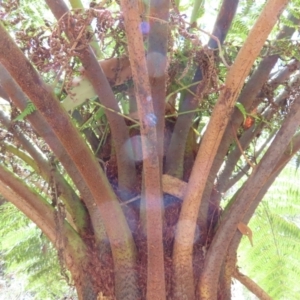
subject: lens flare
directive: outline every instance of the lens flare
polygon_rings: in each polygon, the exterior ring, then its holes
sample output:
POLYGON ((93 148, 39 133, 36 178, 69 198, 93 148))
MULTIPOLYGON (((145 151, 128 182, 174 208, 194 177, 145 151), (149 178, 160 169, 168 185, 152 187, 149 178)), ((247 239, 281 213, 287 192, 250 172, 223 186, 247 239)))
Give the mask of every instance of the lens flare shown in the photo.
POLYGON ((148 34, 150 30, 150 24, 147 22, 144 21, 140 23, 140 30, 142 33, 143 34, 148 34))
POLYGON ((156 126, 157 122, 157 118, 154 113, 151 113, 146 115, 146 120, 147 124, 151 127, 156 126))

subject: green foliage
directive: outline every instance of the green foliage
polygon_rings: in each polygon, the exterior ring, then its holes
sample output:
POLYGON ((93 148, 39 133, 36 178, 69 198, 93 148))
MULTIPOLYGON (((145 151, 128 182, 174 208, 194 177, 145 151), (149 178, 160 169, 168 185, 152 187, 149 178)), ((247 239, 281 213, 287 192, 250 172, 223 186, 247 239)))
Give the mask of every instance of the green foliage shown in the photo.
POLYGON ((299 216, 300 212, 300 193, 299 184, 300 176, 299 171, 295 176, 295 168, 289 165, 277 179, 266 195, 251 221, 250 226, 253 232, 253 236, 254 248, 250 246, 248 240, 244 237, 239 249, 239 261, 238 265, 244 270, 246 274, 256 281, 274 300, 279 299, 292 300, 296 299, 295 296, 300 294, 300 289, 298 284, 300 276, 300 264, 299 260, 300 252, 300 220, 299 216))
POLYGON ((33 28, 36 28, 40 26, 44 26, 45 20, 45 16, 49 22, 54 20, 53 16, 50 12, 44 1, 32 1, 24 0, 22 1, 18 1, 18 3, 14 1, 3 1, 6 5, 6 11, 9 13, 5 19, 3 19, 5 25, 11 27, 11 20, 13 25, 12 28, 14 31, 20 29, 24 30, 27 32, 31 32, 33 28))
POLYGON ((36 109, 35 105, 30 101, 29 101, 26 106, 26 108, 22 111, 20 115, 19 115, 13 120, 16 121, 22 121, 29 115, 35 111, 36 109))
MULTIPOLYGON (((5 261, 5 270, 6 278, 10 274, 16 278, 16 282, 21 282, 25 287, 26 292, 33 297, 29 299, 39 299, 52 300, 63 299, 63 295, 66 296, 73 294, 73 288, 67 286, 63 276, 60 273, 60 268, 56 252, 53 247, 46 238, 42 235, 40 230, 9 202, 0 206, 0 260, 5 261)), ((10 299, 12 298, 4 298, 0 290, 0 299, 10 299)), ((15 285, 14 281, 9 284, 15 285)))
POLYGON ((239 44, 246 40, 247 37, 258 16, 259 16, 264 5, 261 1, 255 1, 249 0, 247 1, 243 1, 239 3, 238 9, 231 26, 230 30, 226 39, 227 42, 234 42, 235 44, 239 44))
POLYGON ((296 169, 297 171, 300 165, 300 154, 299 151, 296 155, 295 160, 296 165, 296 169))
POLYGON ((238 35, 244 39, 246 38, 249 32, 249 28, 246 23, 242 18, 235 18, 237 19, 233 22, 232 27, 231 33, 240 34, 238 35))

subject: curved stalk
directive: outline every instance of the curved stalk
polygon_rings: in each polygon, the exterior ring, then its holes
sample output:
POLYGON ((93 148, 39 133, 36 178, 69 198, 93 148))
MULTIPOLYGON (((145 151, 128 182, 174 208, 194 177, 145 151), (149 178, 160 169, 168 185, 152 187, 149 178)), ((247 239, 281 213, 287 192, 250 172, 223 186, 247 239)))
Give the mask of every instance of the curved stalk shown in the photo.
MULTIPOLYGON (((57 170, 56 168, 52 168, 50 163, 38 149, 35 145, 34 147, 32 143, 17 127, 11 127, 11 123, 7 116, 0 110, 0 121, 8 128, 13 132, 15 137, 18 141, 31 156, 33 159, 33 166, 36 170, 37 174, 40 174, 45 181, 49 183, 53 179, 57 188, 57 192, 66 205, 67 210, 70 214, 75 225, 81 236, 85 236, 87 234, 88 224, 88 218, 86 210, 79 198, 75 192, 63 177, 57 170)), ((17 152, 24 157, 25 153, 17 152)), ((10 149, 15 152, 19 149, 10 149)), ((25 157, 25 160, 31 159, 25 157)))
POLYGON ((111 246, 115 267, 115 274, 117 297, 120 299, 126 299, 125 295, 129 295, 134 299, 139 297, 139 291, 137 287, 137 276, 135 268, 136 253, 134 242, 129 228, 123 213, 116 197, 104 173, 89 149, 73 124, 66 112, 61 106, 58 100, 50 89, 42 80, 36 71, 10 37, 5 30, 0 24, 0 32, 1 36, 0 47, 0 62, 1 62, 39 110, 58 138, 70 156, 91 192, 100 211, 111 246))
MULTIPOLYGON (((54 209, 46 200, 26 186, 21 180, 16 177, 4 167, 0 166, 0 192, 6 199, 12 203, 39 227, 48 238, 52 242, 54 246, 59 247, 57 240, 57 229, 54 214, 54 209)), ((93 295, 94 299, 97 297, 98 287, 92 285, 91 280, 90 272, 87 272, 89 264, 87 250, 82 241, 75 231, 71 227, 65 220, 60 232, 64 237, 65 248, 63 254, 63 258, 72 275, 78 294, 80 300, 84 300, 88 298, 84 294, 93 295)))
MULTIPOLYGON (((194 299, 193 270, 192 263, 194 236, 196 228, 196 223, 201 201, 208 177, 216 154, 227 125, 235 103, 245 80, 254 62, 271 30, 277 21, 277 17, 284 8, 288 1, 286 0, 270 0, 266 5, 249 34, 245 43, 239 52, 234 63, 231 67, 227 75, 225 82, 225 86, 220 95, 201 143, 188 185, 186 196, 183 203, 177 228, 173 254, 174 274, 176 281, 180 286, 178 298, 194 299)), ((200 293, 202 298, 211 300, 216 299, 216 287, 212 285, 211 278, 211 274, 219 273, 221 265, 216 268, 210 268, 210 275, 205 263, 203 274, 201 275, 200 288, 200 293)), ((221 244, 219 250, 224 249, 221 244)))
MULTIPOLYGON (((118 112, 120 111, 117 101, 106 77, 92 50, 89 47, 80 51, 80 59, 85 70, 86 77, 89 79, 93 86, 102 105, 110 109, 105 111, 112 134, 114 144, 116 153, 118 169, 118 183, 121 190, 126 194, 134 189, 136 182, 136 174, 135 163, 127 153, 132 153, 131 143, 129 143, 129 133, 123 117, 120 115, 112 112, 111 110, 118 112), (127 151, 124 151, 125 144, 127 151)), ((62 0, 45 0, 57 20, 59 20, 69 12, 68 8, 62 0)), ((68 28, 66 34, 71 36, 71 28, 68 28)))
MULTIPOLYGON (((26 153, 20 149, 11 144, 5 142, 1 142, 1 145, 5 151, 9 152, 20 159, 33 169, 38 174, 40 173, 38 165, 33 158, 32 158, 26 153)), ((0 116, 0 120, 1 122, 1 118, 0 116)), ((0 113, 1 115, 1 111, 0 113)))
POLYGON ((0 165, 0 173, 1 189, 6 191, 3 195, 7 200, 11 202, 15 205, 23 212, 25 211, 25 213, 45 234, 51 242, 55 243, 56 236, 55 229, 54 214, 54 210, 52 206, 43 198, 24 184, 21 180, 14 175, 4 166, 0 165), (18 196, 27 200, 21 204, 18 201, 18 196), (4 187, 9 188, 8 191, 4 187), (7 195, 11 194, 11 196, 7 195))
MULTIPOLYGON (((183 171, 183 166, 185 146, 189 131, 192 125, 195 114, 195 112, 193 112, 186 114, 179 114, 172 136, 170 144, 166 156, 166 170, 168 174, 182 179, 183 171)), ((220 43, 223 43, 229 29, 237 8, 239 0, 224 0, 220 9, 212 34, 219 39, 220 43)), ((201 69, 198 67, 192 82, 201 82, 199 86, 193 86, 190 88, 191 92, 187 92, 182 104, 180 108, 180 112, 195 111, 198 106, 199 104, 199 99, 195 99, 195 95, 198 91, 201 95, 207 87, 207 82, 203 82, 203 77, 201 69)), ((208 45, 211 49, 218 49, 216 39, 210 38, 208 45)))
MULTIPOLYGON (((244 224, 248 224, 256 209, 259 204, 262 200, 264 196, 277 177, 287 164, 290 160, 300 148, 300 134, 298 133, 292 140, 286 149, 286 150, 277 164, 274 170, 266 183, 260 191, 251 205, 244 216, 242 221, 244 224), (294 150, 290 151, 291 147, 294 150)), ((237 230, 230 244, 228 251, 225 268, 230 273, 230 277, 234 276, 234 271, 236 267, 236 261, 231 259, 228 260, 228 257, 236 257, 238 247, 240 243, 242 236, 239 230, 237 230)))
MULTIPOLYGON (((243 117, 240 111, 236 108, 235 108, 231 118, 232 122, 227 127, 221 142, 221 147, 219 148, 214 160, 211 170, 210 176, 212 180, 207 182, 207 186, 205 190, 200 209, 200 219, 206 220, 207 216, 209 201, 213 186, 214 181, 227 153, 230 146, 233 140, 233 132, 232 127, 236 131, 243 121, 243 117)), ((260 63, 258 67, 246 84, 238 98, 237 102, 241 102, 247 111, 248 111, 257 107, 260 102, 255 100, 258 94, 259 94, 264 84, 266 83, 270 73, 276 64, 279 58, 279 55, 272 55, 264 58, 260 63)), ((278 40, 289 37, 291 37, 295 30, 293 27, 284 26, 280 33, 276 38, 278 40)), ((288 19, 296 25, 300 23, 300 19, 296 19, 293 15, 289 14, 288 19)))
MULTIPOLYGON (((97 244, 99 249, 105 249, 106 241, 107 238, 102 219, 101 220, 100 212, 95 205, 95 202, 93 197, 81 175, 78 171, 74 163, 69 156, 59 140, 55 135, 52 129, 42 116, 39 111, 35 111, 26 117, 27 118, 41 138, 42 137, 52 150, 56 157, 60 161, 78 189, 82 199, 86 206, 90 216, 97 244)), ((0 81, 7 94, 13 102, 20 110, 24 110, 26 108, 28 101, 26 96, 4 67, 0 63, 0 81)))
POLYGON ((283 123, 274 140, 257 167, 254 170, 250 177, 237 194, 236 198, 219 225, 216 233, 208 251, 203 271, 200 277, 199 286, 199 292, 202 298, 200 299, 216 299, 216 291, 218 283, 216 281, 214 276, 218 275, 228 249, 230 243, 236 231, 238 223, 242 221, 243 217, 255 199, 261 189, 263 188, 292 138, 300 123, 300 97, 297 97, 294 102, 289 113, 283 123))
POLYGON ((255 295, 261 300, 272 300, 272 298, 256 283, 250 278, 247 276, 243 274, 236 269, 235 274, 234 272, 234 277, 239 281, 250 291, 255 295))

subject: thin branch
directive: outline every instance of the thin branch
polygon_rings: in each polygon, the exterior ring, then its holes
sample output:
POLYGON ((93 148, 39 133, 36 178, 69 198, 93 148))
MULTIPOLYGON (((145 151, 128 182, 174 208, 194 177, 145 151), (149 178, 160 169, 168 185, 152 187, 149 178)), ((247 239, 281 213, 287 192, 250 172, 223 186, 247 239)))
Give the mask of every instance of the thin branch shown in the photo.
POLYGON ((250 291, 255 295, 261 300, 272 300, 272 298, 256 283, 250 278, 247 276, 243 274, 238 270, 236 268, 235 274, 234 272, 234 277, 239 281, 250 291))
POLYGON ((136 120, 130 117, 130 115, 125 115, 120 112, 107 107, 99 103, 95 102, 95 105, 103 108, 106 110, 116 114, 123 117, 124 118, 138 125, 141 125, 139 124, 141 123, 136 120))
POLYGON ((255 166, 249 159, 242 148, 242 147, 238 139, 235 131, 232 125, 232 129, 235 140, 240 151, 242 155, 245 159, 248 165, 254 170, 255 166))
POLYGON ((121 203, 120 205, 123 206, 127 205, 140 199, 141 199, 141 195, 138 195, 138 196, 131 198, 131 199, 121 203))
MULTIPOLYGON (((240 139, 240 143, 242 144, 244 148, 248 147, 250 143, 263 129, 266 125, 285 103, 284 101, 289 94, 285 88, 276 98, 273 105, 271 104, 268 109, 266 109, 261 118, 266 122, 261 122, 260 124, 252 126, 249 130, 245 131, 240 139), (274 104, 276 107, 276 109, 274 109, 274 104)), ((231 186, 240 179, 243 175, 242 173, 238 174, 231 179, 229 179, 232 172, 233 172, 234 168, 240 157, 238 148, 235 148, 229 155, 224 169, 219 177, 218 182, 217 188, 220 193, 224 192, 231 186)), ((274 88, 280 84, 283 79, 287 79, 287 76, 295 72, 295 68, 298 64, 296 62, 292 62, 290 67, 285 67, 275 79, 273 83, 270 83, 274 88)), ((273 137, 275 133, 275 130, 268 138, 264 143, 258 152, 261 153, 261 152, 273 137)), ((293 85, 298 83, 299 79, 299 76, 295 76, 290 83, 289 86, 293 86, 293 85)), ((247 167, 244 167, 242 172, 244 172, 247 167)))
POLYGON ((197 29, 200 31, 201 31, 209 36, 210 36, 211 39, 216 41, 217 45, 217 50, 218 48, 220 59, 221 57, 222 62, 228 70, 230 67, 230 66, 227 62, 223 54, 222 46, 220 41, 218 37, 200 28, 197 29))
MULTIPOLYGON (((248 164, 241 168, 240 172, 232 177, 231 177, 235 167, 240 159, 240 151, 237 146, 229 155, 224 169, 218 178, 217 189, 220 193, 224 193, 226 191, 231 187, 241 178, 246 174, 249 169, 250 165, 248 164)), ((253 140, 261 131, 263 127, 263 123, 259 125, 254 125, 245 132, 239 140, 242 148, 246 149, 253 140)), ((256 153, 255 161, 273 138, 277 131, 278 130, 274 130, 268 137, 264 142, 256 153)))

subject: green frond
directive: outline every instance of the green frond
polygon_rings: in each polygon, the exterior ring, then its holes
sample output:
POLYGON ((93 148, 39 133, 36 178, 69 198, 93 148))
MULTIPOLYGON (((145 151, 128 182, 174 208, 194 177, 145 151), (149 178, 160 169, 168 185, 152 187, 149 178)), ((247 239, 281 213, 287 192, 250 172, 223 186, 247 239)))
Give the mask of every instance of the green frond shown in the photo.
POLYGON ((29 101, 26 106, 26 107, 21 114, 14 119, 14 121, 22 121, 29 115, 35 111, 36 109, 35 105, 31 102, 29 101))
POLYGON ((0 260, 5 261, 5 274, 14 274, 14 278, 20 278, 25 286, 27 291, 37 299, 43 299, 56 300, 65 295, 72 293, 72 288, 68 287, 64 279, 60 274, 60 268, 56 251, 44 235, 42 235, 40 229, 27 218, 10 203, 6 203, 0 206, 0 260))
POLYGON ((249 27, 246 22, 243 22, 243 20, 239 18, 237 18, 233 23, 231 28, 231 32, 235 34, 237 34, 243 39, 245 39, 247 36, 249 32, 249 27))
POLYGON ((228 35, 227 41, 232 40, 237 40, 244 41, 247 37, 249 32, 254 24, 262 9, 264 5, 262 3, 258 3, 255 1, 248 0, 250 1, 242 1, 239 5, 237 13, 233 21, 230 31, 228 35))
POLYGON ((255 7, 255 1, 250 0, 246 0, 241 3, 242 7, 241 8, 241 13, 244 15, 248 15, 253 9, 257 9, 255 7))
POLYGON ((0 234, 1 239, 0 241, 0 245, 3 240, 1 238, 11 232, 13 228, 13 230, 17 230, 22 227, 27 226, 31 222, 27 219, 29 218, 24 218, 21 212, 17 210, 16 209, 11 203, 8 202, 0 206, 0 216, 1 214, 0 223, 1 227, 0 234))

